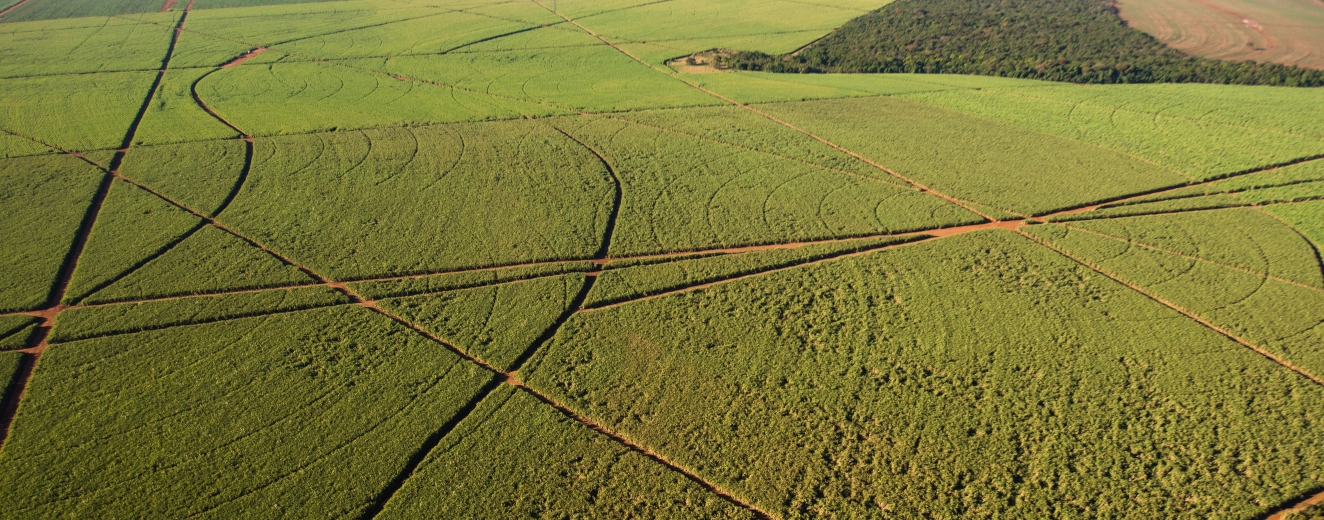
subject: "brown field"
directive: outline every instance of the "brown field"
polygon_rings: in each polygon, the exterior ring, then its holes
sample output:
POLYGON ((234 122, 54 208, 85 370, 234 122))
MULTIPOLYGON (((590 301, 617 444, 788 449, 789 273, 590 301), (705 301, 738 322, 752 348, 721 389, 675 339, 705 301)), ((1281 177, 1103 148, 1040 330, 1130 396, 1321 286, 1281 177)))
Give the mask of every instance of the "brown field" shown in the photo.
POLYGON ((1118 3, 1121 16, 1133 27, 1144 31, 1175 48, 1194 55, 1227 60, 1250 60, 1288 64, 1324 69, 1324 3, 1320 0, 1265 0, 1253 2, 1245 0, 1123 0, 1118 3))

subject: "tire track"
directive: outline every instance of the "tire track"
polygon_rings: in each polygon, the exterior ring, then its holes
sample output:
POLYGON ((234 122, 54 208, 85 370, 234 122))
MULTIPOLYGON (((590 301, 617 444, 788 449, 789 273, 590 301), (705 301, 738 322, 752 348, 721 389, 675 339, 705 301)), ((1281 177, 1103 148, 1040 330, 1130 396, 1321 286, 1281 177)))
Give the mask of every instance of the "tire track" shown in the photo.
POLYGON ((21 0, 16 3, 11 5, 0 11, 0 18, 2 18, 9 13, 14 10, 22 6, 32 0, 21 0))

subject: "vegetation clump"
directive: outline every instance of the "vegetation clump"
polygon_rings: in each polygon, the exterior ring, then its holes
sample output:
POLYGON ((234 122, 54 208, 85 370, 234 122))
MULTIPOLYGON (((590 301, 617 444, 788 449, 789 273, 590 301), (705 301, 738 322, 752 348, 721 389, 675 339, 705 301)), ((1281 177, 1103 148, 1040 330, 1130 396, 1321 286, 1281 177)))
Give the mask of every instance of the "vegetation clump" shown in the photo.
POLYGON ((1193 57, 1169 47, 1145 33, 1127 26, 1109 1, 1096 0, 901 0, 855 19, 820 40, 791 54, 773 55, 760 52, 742 52, 723 60, 723 66, 743 70, 809 73, 957 73, 1101 84, 1171 82, 1305 86, 1324 86, 1324 71, 1268 63, 1230 62, 1193 57))

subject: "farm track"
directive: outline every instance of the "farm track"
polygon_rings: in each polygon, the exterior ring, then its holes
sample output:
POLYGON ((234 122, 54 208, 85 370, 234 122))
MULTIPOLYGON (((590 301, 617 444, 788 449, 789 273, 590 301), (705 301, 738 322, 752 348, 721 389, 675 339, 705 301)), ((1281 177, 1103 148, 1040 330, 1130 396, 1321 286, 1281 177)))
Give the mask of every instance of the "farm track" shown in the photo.
POLYGON ((1178 313, 1231 340, 1273 362, 1292 371, 1301 376, 1319 385, 1324 386, 1324 379, 1290 363, 1265 349, 1254 344, 1207 320, 1195 313, 1173 303, 1149 291, 1140 285, 1130 281, 1094 263, 1075 255, 1044 240, 1039 239, 1016 229, 1018 234, 1114 281, 1178 313))
POLYGON ((18 371, 5 395, 3 406, 0 410, 0 449, 2 449, 19 407, 27 385, 43 353, 48 346, 47 339, 56 317, 64 308, 62 302, 79 260, 114 179, 119 177, 118 170, 134 139, 136 132, 152 102, 168 68, 182 29, 193 4, 192 0, 176 22, 160 68, 139 109, 126 132, 121 145, 104 171, 100 185, 87 209, 59 271, 54 285, 48 296, 47 304, 38 327, 29 340, 29 347, 20 351, 23 355, 18 371))

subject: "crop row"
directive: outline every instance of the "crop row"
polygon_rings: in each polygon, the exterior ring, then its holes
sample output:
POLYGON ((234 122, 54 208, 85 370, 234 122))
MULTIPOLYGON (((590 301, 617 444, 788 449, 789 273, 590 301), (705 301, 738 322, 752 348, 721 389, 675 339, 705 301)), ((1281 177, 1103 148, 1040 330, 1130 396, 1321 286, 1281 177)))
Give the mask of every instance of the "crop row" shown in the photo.
POLYGON ((1031 227, 1033 235, 1156 295, 1271 353, 1282 360, 1318 377, 1324 373, 1324 295, 1324 290, 1296 285, 1267 277, 1148 248, 1134 247, 1125 242, 1057 225, 1031 227))
POLYGON ((1113 85, 1084 88, 1052 86, 1048 88, 964 91, 906 95, 911 99, 1019 127, 1106 147, 1181 173, 1195 180, 1204 180, 1324 153, 1324 127, 1313 121, 1321 117, 1320 111, 1305 108, 1319 103, 1317 89, 1249 89, 1245 87, 1226 87, 1212 92, 1210 86, 1134 85, 1113 85), (1219 94, 1239 94, 1232 98, 1248 102, 1247 107, 1219 98, 1219 94), (1247 100, 1254 93, 1261 94, 1271 102, 1247 100), (1250 116, 1260 110, 1264 115, 1250 116))
POLYGON ((0 481, 9 514, 34 517, 68 514, 127 516, 239 515, 280 504, 282 510, 297 516, 352 515, 371 506, 382 486, 402 469, 442 418, 455 414, 492 376, 393 322, 359 307, 337 307, 60 344, 43 355, 0 458, 0 481), (335 492, 307 495, 312 487, 335 492))
POLYGON ((964 115, 898 97, 883 97, 759 105, 761 109, 884 165, 939 192, 1020 214, 1038 214, 1187 182, 1186 178, 1171 171, 1095 146, 964 115))
POLYGON ((577 314, 524 370, 527 383, 585 416, 698 473, 705 479, 780 517, 867 516, 882 510, 897 516, 1050 516, 1054 517, 1216 515, 1254 516, 1311 488, 1324 462, 1324 439, 1317 430, 1324 388, 1066 258, 1005 232, 986 231, 846 259, 600 311, 577 314))
POLYGON ((71 156, 47 156, 0 160, 0 184, 5 187, 0 193, 0 247, 5 253, 0 256, 0 312, 36 309, 46 302, 87 208, 103 178, 102 173, 71 156))

